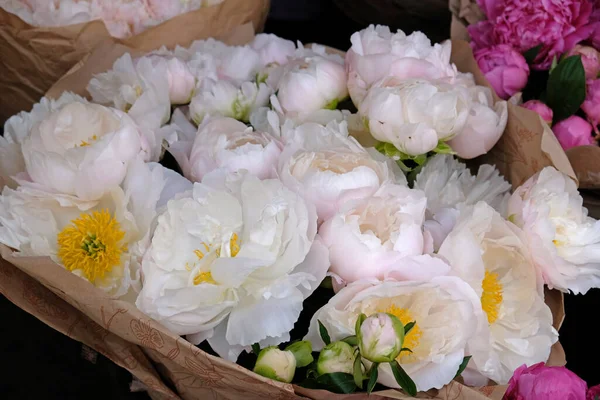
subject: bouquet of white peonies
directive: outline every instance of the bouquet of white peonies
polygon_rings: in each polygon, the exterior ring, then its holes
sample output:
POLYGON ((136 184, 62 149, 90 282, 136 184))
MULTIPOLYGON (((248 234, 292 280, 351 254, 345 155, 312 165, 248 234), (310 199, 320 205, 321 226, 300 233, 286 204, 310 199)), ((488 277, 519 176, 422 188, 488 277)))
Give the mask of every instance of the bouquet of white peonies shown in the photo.
POLYGON ((189 0, 185 1, 177 0, 120 0, 116 1, 96 0, 9 0, 0 6, 7 11, 18 16, 24 21, 31 25, 44 27, 72 25, 97 20, 102 20, 113 37, 124 38, 137 34, 148 28, 159 24, 180 14, 196 10, 203 7, 219 4, 225 0, 189 0))
MULTIPOLYGON (((263 33, 244 46, 230 46, 213 39, 194 42, 190 47, 162 48, 142 56, 122 55, 107 72, 95 75, 88 84, 89 99, 65 91, 58 99, 43 98, 33 109, 10 118, 1 141, 0 241, 3 258, 36 278, 67 303, 97 328, 68 328, 69 334, 88 342, 134 373, 156 394, 170 398, 201 398, 208 395, 229 398, 296 398, 296 394, 319 399, 318 388, 341 394, 398 389, 413 397, 419 392, 453 393, 459 380, 469 386, 505 385, 518 367, 548 361, 561 320, 546 303, 544 288, 581 293, 600 286, 599 223, 588 216, 573 179, 552 166, 539 166, 520 187, 512 186, 493 164, 469 168, 464 161, 490 152, 505 130, 511 105, 499 100, 468 71, 460 72, 450 60, 452 42, 432 45, 425 35, 372 26, 354 34, 346 58, 319 45, 306 46, 263 33), (162 366, 155 371, 146 356, 162 366), (171 381, 173 389, 156 379, 171 381)), ((401 392, 391 390, 381 394, 403 399, 401 392)), ((503 141, 516 140, 508 130, 503 141)))
POLYGON ((171 47, 178 45, 188 46, 195 40, 218 37, 224 40, 229 33, 246 24, 252 24, 257 33, 263 29, 271 0, 5 0, 0 3, 0 48, 4 61, 0 69, 1 76, 0 89, 6 96, 6 100, 0 100, 0 123, 4 123, 9 117, 19 112, 30 110, 55 82, 86 57, 92 51, 101 45, 122 43, 136 50, 147 52, 165 45, 171 47))

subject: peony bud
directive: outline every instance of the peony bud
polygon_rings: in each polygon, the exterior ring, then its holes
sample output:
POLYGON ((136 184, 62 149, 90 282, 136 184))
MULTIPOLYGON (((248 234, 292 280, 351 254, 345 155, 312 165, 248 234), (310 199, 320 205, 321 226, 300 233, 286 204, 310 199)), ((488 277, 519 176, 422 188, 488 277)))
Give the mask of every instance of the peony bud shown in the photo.
POLYGON ((600 122, 600 79, 587 80, 587 91, 586 97, 582 105, 581 104, 581 109, 585 112, 588 118, 594 125, 598 125, 600 122))
POLYGON ((502 44, 487 48, 476 51, 474 55, 479 67, 500 98, 507 99, 524 88, 527 83, 529 75, 529 67, 524 57, 518 52, 508 45, 502 44))
POLYGON ((582 118, 578 116, 572 116, 555 124, 552 129, 559 142, 565 151, 566 150, 578 146, 594 144, 594 139, 592 136, 592 126, 582 118))
POLYGON ((580 55, 581 59, 585 72, 586 79, 596 79, 600 71, 600 55, 597 50, 592 47, 588 46, 576 45, 568 54, 568 56, 580 55))
POLYGON ((196 79, 189 68, 186 63, 176 58, 173 58, 167 61, 167 77, 169 85, 169 96, 172 104, 185 104, 190 102, 196 85, 196 79))
POLYGON ((345 342, 339 341, 337 342, 333 342, 323 348, 319 355, 317 363, 317 371, 319 375, 338 372, 352 374, 353 372, 353 366, 355 358, 354 352, 354 348, 345 342))
POLYGON ((552 109, 542 102, 538 100, 530 100, 521 105, 521 106, 525 108, 535 112, 541 116, 544 121, 551 125, 553 118, 553 113, 552 109))
POLYGON ((296 359, 293 352, 289 351, 283 351, 275 346, 265 348, 261 351, 258 357, 253 371, 259 375, 282 382, 290 383, 294 377, 296 366, 296 359))
POLYGON ((296 366, 299 368, 305 367, 314 361, 312 354, 312 344, 308 341, 300 341, 290 344, 285 350, 293 353, 296 360, 296 366))
POLYGON ((322 109, 335 109, 339 101, 344 100, 348 95, 346 80, 346 73, 343 61, 327 55, 305 50, 302 57, 296 58, 288 63, 277 84, 277 92, 276 96, 284 113, 288 116, 293 117, 308 115, 322 109))
POLYGON ((359 345, 360 353, 362 357, 372 362, 381 363, 391 362, 397 358, 401 351, 404 339, 404 327, 398 318, 388 313, 376 313, 367 318, 361 323, 361 317, 358 319, 356 328, 359 345))

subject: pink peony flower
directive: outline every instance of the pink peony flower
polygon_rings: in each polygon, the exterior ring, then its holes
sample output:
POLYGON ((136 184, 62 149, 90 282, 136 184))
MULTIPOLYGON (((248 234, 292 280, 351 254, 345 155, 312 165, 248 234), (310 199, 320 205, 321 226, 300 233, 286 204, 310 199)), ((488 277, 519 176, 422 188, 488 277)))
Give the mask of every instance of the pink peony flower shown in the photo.
POLYGON ((586 400, 593 400, 600 399, 600 385, 596 385, 589 389, 587 393, 586 400))
POLYGON ((600 79, 587 80, 587 93, 586 98, 583 103, 581 107, 586 114, 589 121, 591 121, 594 126, 598 125, 600 122, 600 79))
POLYGON ((524 364, 516 370, 509 382, 509 386, 502 400, 586 400, 587 384, 575 374, 564 367, 546 367, 543 362, 528 367, 524 364))
POLYGON ((538 100, 530 100, 521 105, 523 107, 537 113, 541 116, 543 120, 549 124, 551 124, 553 119, 553 113, 552 109, 542 102, 538 100))
POLYGON ((508 45, 499 45, 488 48, 481 49, 475 52, 475 58, 479 67, 500 98, 507 99, 524 88, 527 83, 529 75, 529 67, 524 57, 508 45))
POLYGON ((594 144, 594 139, 592 136, 592 125, 582 118, 578 116, 572 116, 559 122, 552 127, 553 131, 564 150, 567 150, 574 147, 594 144))
POLYGON ((581 56, 581 60, 586 74, 586 79, 596 79, 600 71, 600 55, 597 50, 590 46, 586 46, 576 45, 568 54, 568 56, 579 55, 581 56))
POLYGON ((554 57, 572 49, 576 44, 588 38, 594 29, 589 23, 590 16, 592 11, 592 5, 589 0, 564 0, 558 1, 542 0, 534 1, 512 0, 479 0, 480 5, 488 14, 489 22, 476 24, 469 31, 476 49, 491 41, 495 44, 510 44, 518 51, 522 53, 541 44, 542 48, 538 54, 535 65, 536 69, 544 70, 549 68, 554 57))

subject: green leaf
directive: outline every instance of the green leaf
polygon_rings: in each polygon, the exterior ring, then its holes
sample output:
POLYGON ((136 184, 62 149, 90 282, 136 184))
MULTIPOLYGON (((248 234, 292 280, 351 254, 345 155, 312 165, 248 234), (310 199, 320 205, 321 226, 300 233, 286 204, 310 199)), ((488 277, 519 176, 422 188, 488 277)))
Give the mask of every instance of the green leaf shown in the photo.
POLYGON ((551 66, 549 70, 550 73, 552 73, 555 68, 556 68, 558 64, 558 60, 556 56, 554 56, 552 62, 551 66))
POLYGON ((358 317, 355 326, 355 332, 358 337, 360 333, 360 328, 362 324, 367 318, 367 317, 365 314, 361 313, 358 317))
POLYGON ((407 323, 404 327, 405 335, 409 333, 416 323, 416 321, 414 321, 407 323))
POLYGON ((259 345, 260 344, 256 343, 252 345, 252 349, 253 353, 254 353, 258 356, 261 350, 259 345))
POLYGON ((526 60, 528 64, 533 64, 535 60, 543 46, 542 44, 539 45, 534 47, 524 52, 523 55, 526 60))
POLYGON ((354 346, 358 346, 358 341, 357 336, 353 335, 355 336, 349 336, 341 340, 342 341, 354 347, 354 346))
POLYGON ((349 394, 354 392, 357 388, 356 384, 355 384, 353 375, 345 373, 340 373, 338 372, 336 373, 325 374, 318 377, 316 381, 319 387, 323 389, 328 390, 335 393, 342 394, 349 394))
POLYGON ((414 382, 403 369, 396 360, 395 360, 390 363, 390 365, 396 381, 404 391, 405 391, 411 396, 416 396, 417 390, 416 386, 414 382))
POLYGON ((332 279, 331 277, 327 277, 321 282, 320 287, 327 289, 333 289, 332 279))
POLYGON ((471 356, 467 356, 465 357, 464 357, 462 362, 460 365, 456 375, 455 375, 454 379, 458 378, 466 368, 471 358, 471 356))
POLYGON ((585 99, 586 95, 585 71, 581 60, 581 56, 577 55, 568 57, 561 61, 550 75, 547 83, 546 92, 546 104, 553 110, 554 116, 553 123, 563 120, 576 113, 585 99))
POLYGON ((408 348, 402 348, 400 352, 405 351, 412 353, 414 352, 410 349, 408 348))
POLYGON ((321 322, 322 321, 318 320, 319 330, 319 331, 321 338, 325 344, 325 345, 329 345, 331 342, 331 341, 330 337, 326 328, 321 322))
POLYGON ((378 376, 378 363, 373 363, 370 370, 369 375, 369 380, 367 386, 367 393, 370 394, 374 388, 377 382, 378 376))
POLYGON ((305 367, 311 364, 314 360, 312 353, 312 344, 308 341, 300 341, 293 343, 286 347, 285 350, 292 352, 296 360, 296 367, 301 368, 305 367))
MULTIPOLYGON (((452 149, 447 143, 440 141, 439 140, 437 147, 432 151, 439 154, 455 154, 455 153, 452 149)), ((426 161, 426 159, 422 162, 426 161)))
POLYGON ((353 375, 354 381, 355 383, 358 388, 362 389, 362 385, 364 377, 363 375, 361 357, 359 353, 355 359, 353 367, 353 375))

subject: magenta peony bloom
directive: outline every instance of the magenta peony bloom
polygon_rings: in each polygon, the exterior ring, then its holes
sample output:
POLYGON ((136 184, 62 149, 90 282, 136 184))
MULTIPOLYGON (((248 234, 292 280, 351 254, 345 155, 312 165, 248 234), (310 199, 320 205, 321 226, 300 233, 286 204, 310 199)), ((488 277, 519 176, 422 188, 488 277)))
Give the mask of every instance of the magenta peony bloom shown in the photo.
POLYGON ((487 48, 476 51, 474 55, 479 67, 498 95, 503 99, 507 99, 524 88, 527 82, 529 75, 529 67, 524 57, 508 45, 499 45, 487 48))
POLYGON ((564 367, 546 367, 542 362, 529 367, 523 365, 516 370, 509 382, 509 386, 502 400, 586 400, 587 384, 575 374, 564 367))
POLYGON ((551 124, 553 119, 553 113, 552 109, 542 102, 538 100, 530 100, 521 105, 521 106, 525 108, 533 111, 539 114, 542 118, 545 121, 549 124, 551 124))
POLYGON ((572 116, 559 122, 552 127, 554 133, 564 150, 567 150, 573 147, 585 145, 591 145, 595 143, 592 133, 593 128, 591 124, 579 116, 572 116))
POLYGON ((581 106, 582 110, 587 114, 588 120, 592 122, 596 127, 600 122, 600 79, 587 80, 587 91, 586 98, 581 106))
POLYGON ((600 385, 597 385, 592 387, 588 390, 586 400, 596 400, 596 398, 600 399, 600 385))
POLYGON ((600 71, 600 54, 597 50, 592 47, 588 46, 576 45, 568 54, 568 56, 579 55, 581 56, 581 60, 585 71, 586 79, 596 79, 600 71))
POLYGON ((589 22, 593 4, 588 0, 539 0, 535 1, 513 0, 478 0, 479 4, 488 16, 489 22, 477 24, 468 30, 476 50, 491 40, 493 44, 509 44, 522 53, 541 44, 542 46, 535 63, 535 69, 549 69, 554 56, 559 56, 590 36, 594 28, 589 22))

